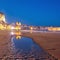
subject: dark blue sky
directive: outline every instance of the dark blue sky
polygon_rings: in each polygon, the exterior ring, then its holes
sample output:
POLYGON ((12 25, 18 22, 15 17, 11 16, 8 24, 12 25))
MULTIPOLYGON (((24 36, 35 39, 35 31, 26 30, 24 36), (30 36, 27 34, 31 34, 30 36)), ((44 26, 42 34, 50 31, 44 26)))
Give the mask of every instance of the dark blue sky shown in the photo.
POLYGON ((45 26, 60 26, 60 1, 58 0, 0 0, 0 11, 4 13, 6 16, 7 22, 12 23, 18 21, 22 22, 22 24, 33 25, 35 25, 40 26, 38 25, 45 26))

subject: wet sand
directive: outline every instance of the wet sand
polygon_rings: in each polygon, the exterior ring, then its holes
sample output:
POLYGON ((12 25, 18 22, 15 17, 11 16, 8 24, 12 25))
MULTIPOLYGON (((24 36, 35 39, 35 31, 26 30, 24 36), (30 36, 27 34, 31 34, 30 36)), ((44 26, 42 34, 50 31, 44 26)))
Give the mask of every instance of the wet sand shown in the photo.
POLYGON ((5 58, 4 57, 9 55, 10 54, 10 50, 9 52, 10 49, 9 46, 10 42, 9 44, 10 40, 10 36, 9 31, 4 31, 0 30, 0 56, 0 60, 3 60, 1 58, 5 58))
POLYGON ((26 32, 28 33, 22 33, 22 36, 29 37, 33 39, 33 41, 34 41, 46 51, 52 56, 54 57, 52 58, 58 58, 60 60, 60 32, 42 32, 36 33, 37 32, 33 33, 26 32))
MULTIPOLYGON (((26 32, 22 32, 22 36, 32 38, 34 42, 35 42, 40 46, 51 55, 53 56, 54 59, 54 57, 59 59, 60 60, 60 31, 59 33, 55 33, 54 31, 54 33, 46 32, 41 32, 35 33, 37 32, 32 33, 26 32)), ((10 49, 7 48, 9 44, 11 36, 10 38, 10 31, 5 31, 7 30, 3 31, 0 30, 0 59, 3 55, 4 57, 6 53, 8 56, 10 52, 7 53, 7 51, 10 49), (4 46, 4 44, 5 44, 5 45, 4 46), (4 48, 1 48, 2 47, 4 48)))

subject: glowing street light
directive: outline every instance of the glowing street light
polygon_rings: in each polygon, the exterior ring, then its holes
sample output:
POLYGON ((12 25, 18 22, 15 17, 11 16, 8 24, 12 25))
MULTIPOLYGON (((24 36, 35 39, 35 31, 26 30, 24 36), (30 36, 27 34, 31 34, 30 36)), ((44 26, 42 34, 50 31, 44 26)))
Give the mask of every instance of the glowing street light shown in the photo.
POLYGON ((11 32, 11 35, 14 35, 14 32, 11 32))
POLYGON ((30 29, 33 30, 33 27, 31 25, 30 29))
POLYGON ((15 29, 14 25, 13 27, 12 25, 11 29, 15 29))

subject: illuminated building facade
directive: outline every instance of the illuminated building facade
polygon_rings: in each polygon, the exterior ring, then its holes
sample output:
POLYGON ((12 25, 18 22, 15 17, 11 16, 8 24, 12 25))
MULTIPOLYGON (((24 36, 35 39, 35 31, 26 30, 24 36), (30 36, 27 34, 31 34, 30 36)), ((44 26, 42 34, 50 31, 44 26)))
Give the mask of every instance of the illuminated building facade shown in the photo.
POLYGON ((0 22, 2 22, 6 23, 5 16, 1 11, 0 13, 0 22))

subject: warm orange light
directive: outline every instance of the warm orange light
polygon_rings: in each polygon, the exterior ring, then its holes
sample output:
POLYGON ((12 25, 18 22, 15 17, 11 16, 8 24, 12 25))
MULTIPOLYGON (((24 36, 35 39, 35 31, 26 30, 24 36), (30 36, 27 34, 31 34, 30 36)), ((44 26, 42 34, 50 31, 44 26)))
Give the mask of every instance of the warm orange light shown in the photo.
POLYGON ((57 27, 57 31, 60 31, 60 26, 58 29, 57 27))
POLYGON ((15 32, 15 36, 16 34, 17 36, 22 34, 20 33, 22 32, 15 32))
POLYGON ((16 36, 16 39, 21 39, 21 36, 16 36))
POLYGON ((30 27, 31 30, 33 30, 33 27, 30 27))
POLYGON ((17 30, 21 30, 21 27, 19 26, 15 26, 16 31, 17 30))
POLYGON ((21 23, 20 22, 16 22, 16 25, 21 25, 21 23))
POLYGON ((3 25, 1 24, 0 24, 0 29, 3 30, 7 28, 3 25))
POLYGON ((8 30, 12 29, 11 28, 11 26, 9 25, 5 28, 8 30))
POLYGON ((49 27, 48 30, 51 31, 60 31, 60 27, 49 27))
POLYGON ((57 31, 57 28, 52 28, 53 31, 57 31))

